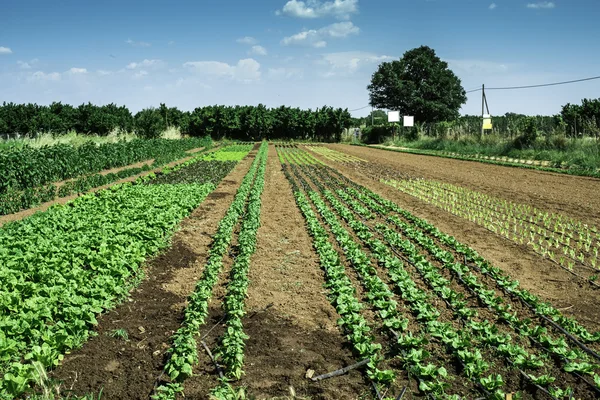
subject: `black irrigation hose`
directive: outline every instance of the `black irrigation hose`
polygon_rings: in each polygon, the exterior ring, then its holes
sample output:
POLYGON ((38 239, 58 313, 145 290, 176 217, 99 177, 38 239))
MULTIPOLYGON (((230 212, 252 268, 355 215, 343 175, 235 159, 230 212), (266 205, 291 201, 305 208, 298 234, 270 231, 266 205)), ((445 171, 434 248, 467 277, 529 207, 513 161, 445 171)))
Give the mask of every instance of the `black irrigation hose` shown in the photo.
MULTIPOLYGON (((518 371, 533 385, 549 396, 551 398, 554 400, 559 400, 553 396, 545 389, 532 381, 532 379, 524 372, 519 368, 514 366, 514 364, 506 357, 504 357, 507 362, 514 368, 518 371)), ((414 264, 399 252, 395 247, 390 244, 390 247, 395 254, 399 257, 404 260, 408 263, 414 266, 414 264)), ((477 381, 478 386, 485 391, 486 396, 490 397, 490 393, 477 381)), ((466 286, 469 291, 473 292, 473 290, 467 286, 459 275, 458 278, 462 284, 466 286)), ((458 360, 463 368, 463 370, 465 366, 461 359, 458 360)))
MULTIPOLYGON (((520 372, 530 383, 554 400, 559 400, 551 394, 545 389, 539 385, 533 382, 531 378, 524 372, 519 368, 514 366, 514 364, 506 357, 504 357, 507 362, 514 368, 520 372)), ((410 261, 407 257, 402 254, 392 245, 388 242, 392 250, 398 257, 414 267, 419 275, 424 279, 423 275, 415 265, 414 263, 410 261)), ((463 286, 467 288, 472 294, 478 297, 474 290, 467 285, 459 274, 453 272, 453 275, 457 276, 463 286)), ((487 397, 491 395, 478 381, 477 384, 481 390, 483 390, 487 397)), ((449 309, 453 309, 449 302, 445 299, 443 299, 449 308, 449 309)), ((458 360, 464 369, 465 367, 464 363, 460 359, 458 360)), ((580 376, 578 377, 590 385, 590 383, 584 379, 580 376)), ((325 179, 322 175, 320 179, 325 179)), ((311 179, 316 179, 311 176, 311 179)), ((333 185, 331 182, 329 185, 333 185)), ((592 387, 596 388, 592 384, 592 387)), ((340 186, 338 182, 338 187, 340 186)), ((364 221, 366 219, 361 219, 364 221)), ((573 374, 577 376, 578 374, 573 374)))
MULTIPOLYGON (((505 288, 498 285, 504 292, 516 298, 526 307, 533 311, 536 316, 542 319, 548 323, 553 327, 558 330, 562 333, 585 352, 589 355, 600 361, 600 355, 590 348, 584 344, 571 334, 562 327, 547 317, 538 313, 532 305, 526 302, 520 297, 505 288)), ((475 265, 466 262, 466 254, 465 257, 465 265, 474 269, 483 275, 488 275, 475 265)))

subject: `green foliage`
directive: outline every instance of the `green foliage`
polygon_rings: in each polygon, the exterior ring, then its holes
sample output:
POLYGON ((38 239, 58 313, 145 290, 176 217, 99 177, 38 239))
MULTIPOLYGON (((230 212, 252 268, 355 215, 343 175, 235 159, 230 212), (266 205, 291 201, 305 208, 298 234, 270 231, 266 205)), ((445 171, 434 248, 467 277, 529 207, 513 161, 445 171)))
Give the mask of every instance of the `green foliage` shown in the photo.
POLYGON ((282 106, 278 108, 269 109, 260 103, 258 106, 238 106, 234 107, 220 106, 212 106, 197 108, 190 113, 187 125, 182 130, 187 134, 193 136, 208 134, 216 140, 220 140, 226 137, 234 139, 258 141, 264 139, 284 139, 323 141, 327 142, 340 141, 343 129, 351 126, 351 117, 348 111, 325 106, 314 111, 282 106))
POLYGON ((147 139, 154 139, 159 138, 161 134, 167 127, 165 120, 161 115, 159 110, 154 108, 149 108, 138 112, 135 116, 135 130, 138 136, 147 139))
POLYGON ((57 365, 65 351, 80 346, 89 336, 89 332, 97 322, 94 316, 114 306, 115 302, 124 297, 141 273, 140 266, 143 260, 168 244, 168 238, 178 222, 201 203, 215 185, 144 185, 122 184, 97 193, 82 196, 65 206, 57 206, 21 221, 9 223, 0 228, 0 276, 0 291, 4 294, 0 300, 2 330, 0 334, 0 369, 4 375, 0 383, 0 395, 17 395, 24 391, 34 378, 32 362, 38 361, 46 368, 57 365))
POLYGON ((406 52, 400 60, 380 64, 377 71, 373 75, 368 89, 370 93, 370 102, 374 107, 400 111, 404 115, 414 115, 417 121, 426 122, 433 122, 458 119, 460 107, 466 102, 466 95, 459 78, 448 68, 448 64, 437 57, 434 50, 426 46, 422 46, 406 52))
POLYGON ((384 125, 372 125, 366 127, 362 129, 362 141, 369 144, 376 144, 383 143, 384 140, 391 135, 391 127, 384 125))
POLYGON ((533 145, 537 139, 538 133, 537 127, 535 119, 531 118, 527 118, 522 121, 523 126, 522 129, 523 134, 515 139, 513 146, 517 149, 521 150, 529 147, 533 145))
POLYGON ((190 138, 192 139, 172 140, 158 139, 146 140, 138 139, 127 142, 123 141, 98 145, 91 143, 87 143, 79 147, 63 144, 38 148, 25 147, 21 149, 13 149, 0 152, 0 195, 11 189, 16 190, 21 190, 38 187, 46 184, 80 176, 85 174, 94 173, 107 169, 121 167, 154 158, 163 161, 184 157, 186 150, 210 145, 211 141, 206 139, 190 138))
MULTIPOLYGON (((234 229, 238 224, 239 219, 246 209, 245 205, 248 198, 254 196, 253 183, 255 179, 262 179, 257 175, 264 173, 267 157, 267 144, 264 142, 250 168, 237 191, 233 201, 219 224, 209 251, 209 255, 202 276, 196 284, 195 291, 188 297, 188 304, 184 312, 184 319, 180 327, 172 337, 172 346, 169 351, 171 355, 164 368, 171 381, 181 383, 191 376, 193 367, 198 361, 197 345, 195 337, 208 314, 208 303, 212 295, 213 287, 217 282, 223 263, 223 258, 229 247, 234 229)), ((165 395, 171 393, 170 384, 160 386, 155 390, 155 399, 170 398, 165 395)), ((233 329, 238 342, 238 351, 240 347, 239 340, 243 340, 244 334, 239 332, 240 325, 236 329, 229 326, 228 330, 233 329)), ((242 373, 240 369, 232 369, 235 377, 242 373)), ((240 358, 236 354, 236 359, 240 358)))

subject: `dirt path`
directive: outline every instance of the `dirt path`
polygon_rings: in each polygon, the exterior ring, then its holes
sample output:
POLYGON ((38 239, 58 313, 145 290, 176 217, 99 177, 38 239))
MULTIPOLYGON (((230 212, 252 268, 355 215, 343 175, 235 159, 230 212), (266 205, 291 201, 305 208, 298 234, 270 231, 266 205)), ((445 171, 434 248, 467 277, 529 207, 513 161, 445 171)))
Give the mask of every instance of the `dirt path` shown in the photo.
MULTIPOLYGON (((64 204, 82 195, 83 194, 76 194, 65 197, 59 198, 46 202, 36 207, 20 211, 12 214, 0 216, 0 227, 4 224, 8 222, 20 220, 28 217, 36 213, 45 211, 50 207, 56 204, 64 204)), ((153 172, 158 172, 167 167, 172 167, 190 159, 195 155, 190 155, 190 156, 177 160, 158 168, 151 170, 98 187, 92 189, 85 193, 90 193, 105 189, 119 183, 132 182, 136 180, 139 177, 147 175, 153 172)), ((124 169, 131 168, 140 167, 149 162, 153 162, 153 159, 135 164, 109 170, 100 171, 100 174, 105 175, 112 173, 116 173, 124 169)), ((58 188, 73 179, 55 183, 58 188)), ((194 151, 189 151, 191 154, 202 150, 202 148, 194 151)), ((208 151, 209 152, 217 149, 216 148, 208 151)))
POLYGON ((96 329, 98 336, 91 339, 81 348, 66 356, 61 366, 51 373, 51 378, 63 381, 62 390, 71 388, 75 394, 97 393, 103 388, 102 399, 148 399, 154 384, 162 372, 171 335, 179 328, 187 297, 192 291, 206 261, 208 247, 220 221, 231 203, 236 192, 254 157, 249 156, 236 167, 189 217, 183 220, 173 238, 171 247, 148 263, 146 267, 146 278, 137 289, 133 290, 129 299, 113 310, 98 318, 99 324, 96 329), (128 341, 110 336, 117 328, 128 331, 128 341))
MULTIPOLYGON (((460 241, 470 246, 495 265, 501 268, 524 287, 560 309, 564 307, 563 314, 577 318, 583 324, 595 331, 600 329, 600 310, 596 305, 600 300, 600 290, 595 290, 589 285, 560 268, 551 262, 542 258, 525 245, 518 245, 462 218, 453 215, 379 182, 376 171, 378 165, 402 173, 410 173, 467 186, 464 182, 473 181, 471 188, 489 193, 485 188, 490 187, 495 195, 502 193, 512 193, 515 202, 536 194, 532 186, 540 185, 530 176, 526 177, 530 180, 518 182, 511 178, 511 182, 500 179, 501 172, 516 171, 517 177, 521 173, 539 175, 540 180, 559 181, 564 178, 571 186, 571 191, 575 191, 576 186, 574 182, 588 182, 597 186, 600 194, 600 181, 594 179, 556 175, 502 167, 422 156, 416 156, 422 164, 414 164, 417 160, 405 160, 415 156, 381 150, 366 149, 341 145, 332 145, 334 149, 367 159, 372 166, 366 167, 358 163, 336 163, 319 156, 321 160, 334 167, 354 181, 395 202, 416 216, 423 218, 435 225, 442 231, 455 237, 460 241), (466 164, 464 175, 461 175, 461 169, 454 164, 454 171, 448 164, 445 171, 441 171, 438 177, 433 176, 434 170, 443 168, 434 164, 439 160, 444 163, 448 162, 466 164), (477 176, 482 176, 488 168, 502 170, 493 172, 497 175, 479 183, 480 186, 475 186, 477 176), (494 186, 498 181, 498 187, 494 186)), ((556 203, 561 198, 562 209, 576 209, 558 192, 552 192, 556 203)), ((600 199, 591 196, 589 203, 600 203, 600 199)), ((583 192, 589 192, 588 187, 582 187, 583 192)), ((579 202, 585 202, 584 198, 579 198, 579 202)))
POLYGON ((566 175, 526 169, 499 166, 469 161, 463 161, 430 156, 415 155, 365 147, 345 145, 329 145, 331 148, 387 166, 395 168, 398 172, 421 178, 432 179, 466 187, 518 203, 528 204, 540 209, 564 214, 600 227, 600 179, 566 175))
MULTIPOLYGON (((257 249, 251 260, 248 295, 246 302, 248 313, 244 321, 245 332, 250 336, 246 345, 245 376, 234 386, 246 386, 250 394, 259 399, 290 395, 290 386, 298 396, 308 396, 312 399, 356 399, 369 388, 356 370, 347 375, 316 384, 305 378, 306 371, 313 368, 319 375, 354 363, 350 349, 345 347, 345 340, 336 323, 339 316, 326 298, 323 275, 303 218, 295 203, 290 186, 283 174, 274 146, 270 145, 261 210, 261 226, 258 232, 257 249)), ((212 376, 204 380, 192 378, 186 383, 186 396, 194 399, 207 398, 207 394, 216 381, 212 376)), ((208 360, 204 374, 214 374, 214 369, 208 360)))

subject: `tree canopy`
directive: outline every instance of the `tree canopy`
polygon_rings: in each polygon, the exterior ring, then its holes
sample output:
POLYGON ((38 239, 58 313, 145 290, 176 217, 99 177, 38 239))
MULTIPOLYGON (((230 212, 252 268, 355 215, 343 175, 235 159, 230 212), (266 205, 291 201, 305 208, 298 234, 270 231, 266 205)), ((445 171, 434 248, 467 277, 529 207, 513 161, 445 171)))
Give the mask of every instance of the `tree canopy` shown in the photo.
POLYGON ((459 117, 459 110, 466 101, 466 94, 459 78, 448 68, 448 64, 440 59, 430 47, 422 46, 405 52, 401 59, 389 62, 382 62, 372 77, 371 84, 367 86, 370 96, 370 104, 375 107, 399 111, 403 114, 415 116, 417 122, 433 122, 453 120, 459 117))

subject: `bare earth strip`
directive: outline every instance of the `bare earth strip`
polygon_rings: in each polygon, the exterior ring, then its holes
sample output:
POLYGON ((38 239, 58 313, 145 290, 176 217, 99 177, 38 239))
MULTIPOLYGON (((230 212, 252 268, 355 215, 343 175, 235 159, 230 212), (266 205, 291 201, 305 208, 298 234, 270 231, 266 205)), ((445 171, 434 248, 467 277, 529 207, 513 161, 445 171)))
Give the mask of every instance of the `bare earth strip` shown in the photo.
MULTIPOLYGON (((83 194, 75 194, 70 196, 55 199, 44 203, 39 206, 8 215, 0 216, 0 226, 8 222, 20 220, 30 216, 39 211, 45 211, 50 207, 57 204, 64 204, 82 195, 83 194)), ((147 175, 153 172, 158 172, 167 167, 172 167, 188 160, 192 158, 194 153, 202 150, 204 148, 201 148, 188 151, 191 155, 182 159, 177 160, 158 168, 151 170, 98 187, 92 189, 85 193, 90 193, 105 189, 116 184, 135 181, 139 177, 147 175)), ((140 167, 148 163, 154 162, 152 159, 138 163, 114 169, 101 171, 100 174, 105 175, 112 173, 116 173, 124 169, 140 167)), ((54 183, 58 187, 59 187, 72 180, 74 179, 54 183)), ((208 150, 210 151, 216 150, 216 147, 215 149, 208 150)))
POLYGON ((193 290, 196 282, 200 277, 206 261, 208 249, 219 223, 231 203, 236 192, 254 157, 253 153, 237 165, 234 169, 190 216, 182 221, 179 231, 174 234, 171 247, 146 264, 146 278, 137 289, 133 290, 129 299, 115 309, 98 318, 99 324, 96 329, 98 336, 91 339, 80 349, 66 356, 61 366, 51 373, 51 378, 63 381, 62 390, 72 389, 75 394, 97 393, 102 389, 102 399, 148 399, 157 380, 161 375, 166 358, 171 336, 180 326, 187 297, 193 290), (128 341, 110 336, 115 329, 125 329, 128 333, 128 341))
POLYGON ((345 145, 331 145, 330 148, 396 168, 399 172, 417 177, 441 181, 465 187, 516 202, 533 206, 540 209, 564 214, 591 224, 600 225, 600 179, 567 175, 534 170, 499 166, 481 163, 410 154, 370 148, 345 145))
MULTIPOLYGON (((244 375, 241 381, 233 385, 248 387, 248 393, 259 399, 289 396, 291 386, 298 396, 307 396, 311 399, 356 399, 370 390, 359 372, 353 371, 346 375, 317 383, 305 378, 306 370, 312 369, 321 374, 355 363, 350 349, 346 347, 346 341, 337 326, 338 315, 327 299, 323 275, 303 218, 295 203, 291 188, 282 171, 274 146, 270 145, 261 210, 261 226, 258 231, 257 249, 251 260, 249 275, 250 283, 246 304, 248 313, 244 320, 244 332, 250 336, 246 343, 244 375)), ((189 398, 207 398, 211 388, 215 386, 214 368, 203 352, 200 357, 206 359, 202 374, 191 378, 186 384, 185 395, 189 398)), ((215 317, 217 321, 207 324, 205 331, 220 319, 215 317)), ((213 306, 218 308, 217 300, 217 295, 213 306)), ((215 310, 210 314, 223 315, 215 310)))
POLYGON ((360 157, 369 161, 369 165, 357 163, 337 163, 318 157, 358 183, 395 202, 408 211, 427 220, 444 232, 451 235, 474 249, 491 262, 505 271, 525 288, 562 310, 563 314, 574 317, 593 331, 600 330, 600 310, 596 305, 600 300, 600 291, 570 274, 548 260, 542 258, 525 245, 518 245, 493 233, 469 221, 451 214, 379 182, 379 168, 383 175, 395 170, 399 174, 408 174, 455 184, 518 202, 532 204, 539 208, 567 214, 576 217, 587 216, 586 221, 599 218, 597 213, 591 209, 600 206, 600 196, 592 195, 593 190, 600 194, 600 180, 504 167, 424 156, 418 156, 375 149, 343 145, 330 145, 333 149, 360 157))

